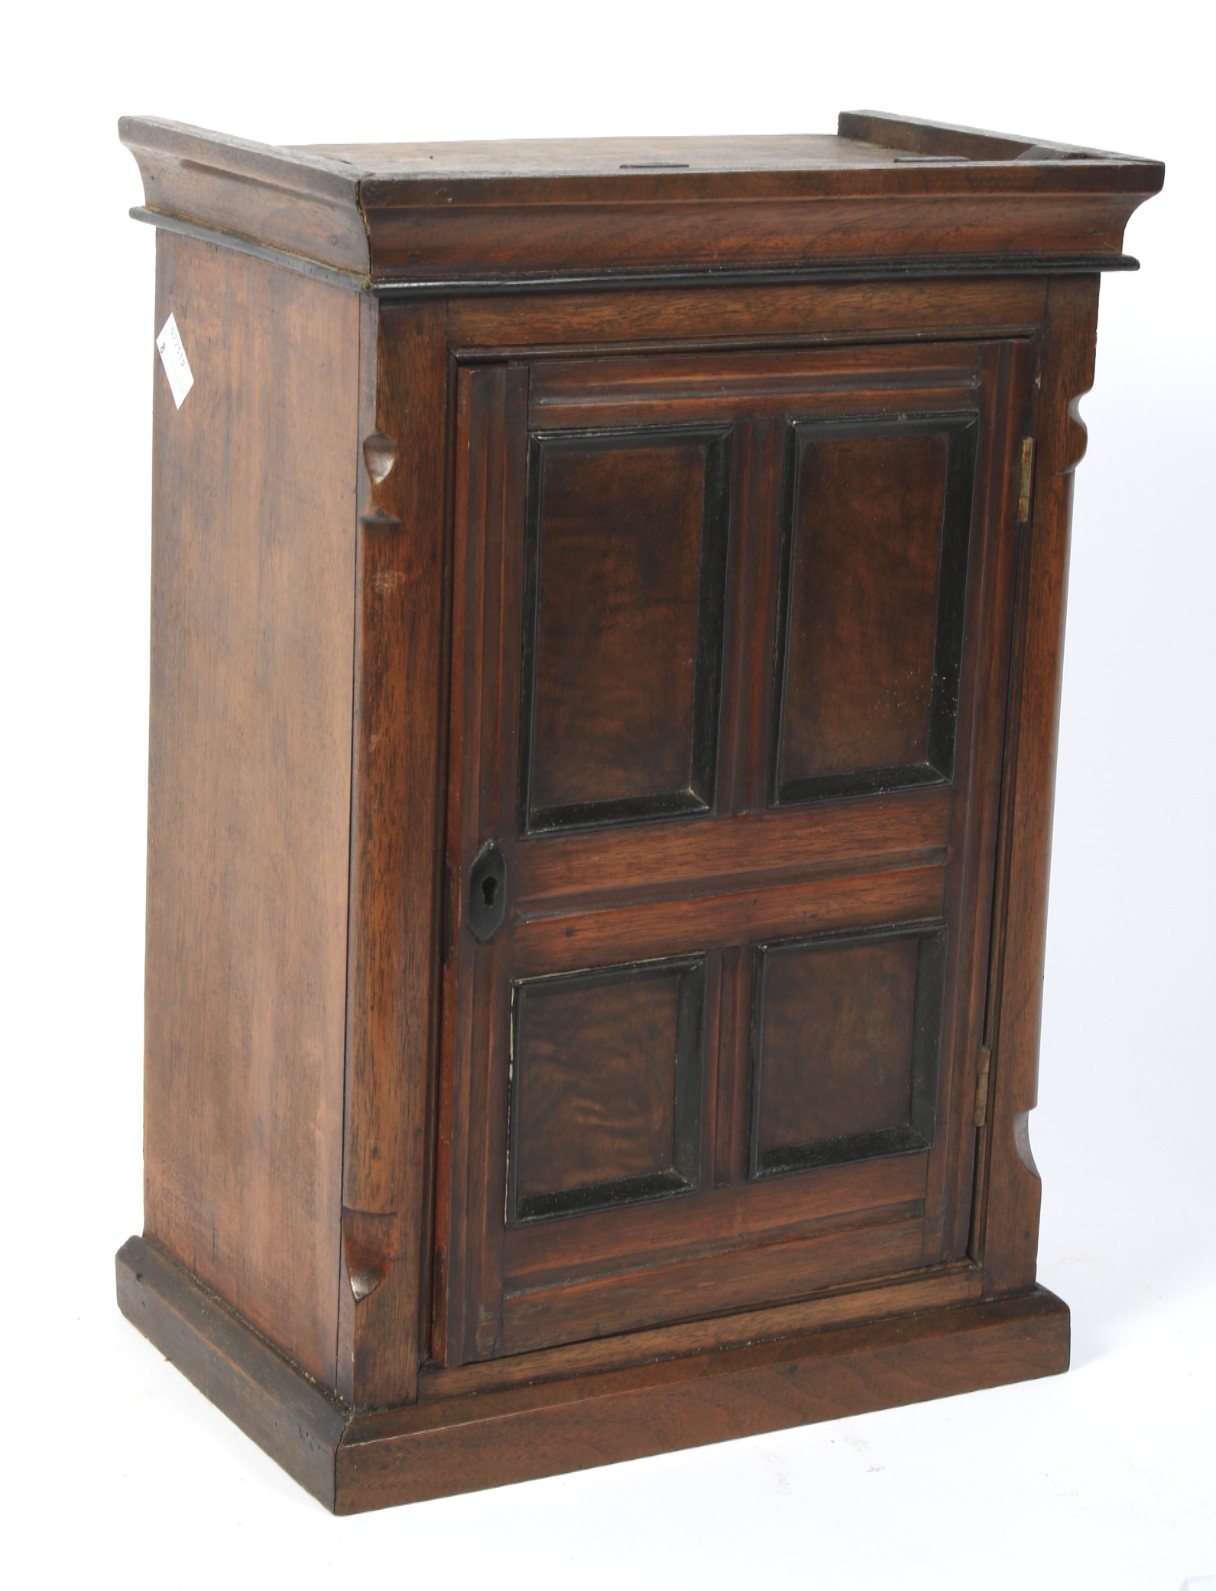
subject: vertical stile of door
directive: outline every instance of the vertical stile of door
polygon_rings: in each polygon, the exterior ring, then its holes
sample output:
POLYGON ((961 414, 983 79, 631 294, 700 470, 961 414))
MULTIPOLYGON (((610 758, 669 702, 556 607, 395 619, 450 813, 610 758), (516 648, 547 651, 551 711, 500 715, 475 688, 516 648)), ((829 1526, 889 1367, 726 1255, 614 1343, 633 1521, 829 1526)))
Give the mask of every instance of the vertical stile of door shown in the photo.
POLYGON ((743 766, 736 773, 737 811, 760 812, 769 804, 769 772, 773 759, 773 716, 769 697, 777 648, 777 608, 772 596, 778 585, 778 566, 788 487, 789 424, 770 418, 753 426, 755 483, 751 497, 751 510, 760 533, 753 538, 746 565, 747 586, 742 596, 752 627, 740 650, 740 665, 748 682, 748 731, 743 747, 743 766))
MULTIPOLYGON (((1029 346, 1023 341, 985 344, 980 361, 980 453, 977 459, 969 584, 976 589, 967 606, 977 619, 965 635, 961 674, 974 680, 969 719, 959 722, 958 758, 970 767, 970 776, 954 793, 950 846, 959 853, 951 915, 958 923, 974 923, 974 929, 960 946, 959 997, 954 1003, 963 1031, 978 1035, 965 1064, 954 1069, 950 1090, 939 1102, 939 1120, 966 1121, 974 1086, 986 994, 1005 698, 1008 688, 1010 635, 1016 555, 1016 476, 1009 466, 1024 428, 1029 389, 1029 346)), ((937 1219, 926 1223, 925 1253, 961 1257, 966 1248, 971 1220, 970 1197, 946 1197, 949 1188, 971 1189, 974 1179, 974 1133, 951 1133, 937 1168, 937 1219)))
MULTIPOLYGON (((526 366, 496 364, 462 369, 458 385, 459 437, 468 444, 458 462, 454 575, 452 701, 461 704, 460 736, 453 738, 451 756, 463 773, 449 781, 448 864, 453 881, 453 947, 445 979, 445 1034, 457 1064, 448 1068, 449 1084, 441 1095, 440 1144, 449 1146, 450 1217, 437 1237, 446 1276, 482 1277, 478 1297, 494 1297, 502 1262, 484 1222, 475 1217, 491 1181, 492 1138, 484 1136, 481 1156, 469 1154, 469 1137, 452 1124, 505 1117, 501 1080, 491 1069, 467 1064, 468 1057, 507 1050, 510 1013, 494 995, 506 977, 507 937, 479 947, 466 930, 470 860, 511 830, 517 774, 517 741, 512 693, 518 694, 518 658, 508 643, 519 631, 519 558, 522 539, 528 374, 526 366)), ((435 1299, 435 1354, 492 1353, 498 1330, 497 1312, 465 1314, 466 1289, 449 1287, 435 1299)))
MULTIPOLYGON (((767 695, 776 643, 776 611, 769 595, 776 585, 776 554, 780 543, 788 427, 772 418, 759 418, 736 426, 733 447, 735 471, 728 614, 723 640, 725 688, 720 766, 723 813, 741 814, 764 811, 767 800, 767 768, 770 756, 771 722, 767 695)), ((713 1185, 724 1186, 746 1180, 748 1173, 748 1103, 752 1053, 752 957, 746 946, 733 946, 717 955, 721 968, 721 1045, 707 1056, 707 1067, 716 1074, 713 1185)))
MULTIPOLYGON (((433 1353, 442 1361, 463 1342, 466 1288, 444 1285, 464 1273, 471 1226, 468 1219, 469 1141, 457 1124, 469 1120, 471 1079, 466 1070, 449 1062, 471 1050, 473 1025, 481 1013, 476 998, 456 999, 456 991, 476 977, 475 964, 462 927, 465 916, 465 853, 476 840, 477 811, 469 801, 460 802, 466 779, 454 775, 449 781, 446 819, 450 952, 445 970, 443 996, 443 1053, 449 1063, 442 1066, 438 1113, 437 1183, 448 1195, 436 1200, 436 1279, 433 1308, 433 1353)), ((493 494, 492 475, 502 459, 503 367, 460 369, 457 384, 457 433, 459 453, 455 475, 454 517, 460 532, 454 537, 450 691, 454 709, 449 757, 452 770, 465 768, 481 742, 483 701, 479 683, 482 667, 485 594, 482 559, 493 494)))

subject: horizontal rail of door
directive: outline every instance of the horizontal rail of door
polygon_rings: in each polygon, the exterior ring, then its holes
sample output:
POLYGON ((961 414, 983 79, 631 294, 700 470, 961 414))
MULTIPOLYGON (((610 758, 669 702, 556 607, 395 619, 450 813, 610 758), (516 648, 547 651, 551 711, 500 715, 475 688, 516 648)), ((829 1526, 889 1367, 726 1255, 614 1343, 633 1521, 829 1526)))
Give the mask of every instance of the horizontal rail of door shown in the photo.
POLYGON ((758 1182, 743 1182, 614 1209, 609 1220, 597 1211, 509 1229, 505 1236, 504 1263, 512 1291, 523 1291, 636 1268, 641 1254, 648 1265, 709 1257, 731 1248, 754 1248, 848 1230, 856 1232, 877 1224, 923 1216, 927 1182, 925 1150, 822 1168, 758 1182))
POLYGON ((933 865, 947 861, 951 796, 944 785, 783 810, 719 816, 706 813, 639 824, 543 834, 522 840, 511 849, 512 894, 520 921, 574 906, 589 895, 600 902, 617 890, 641 900, 691 888, 713 894, 715 882, 770 884, 845 872, 858 874, 895 868, 933 865))
POLYGON ((918 410, 963 401, 979 386, 983 344, 945 343, 936 345, 864 347, 795 352, 768 350, 707 356, 671 355, 590 358, 535 362, 530 376, 529 419, 533 428, 610 422, 614 413, 660 421, 666 417, 728 415, 739 419, 784 416, 803 406, 850 410, 875 404, 900 410, 918 410))
POLYGON ((946 869, 940 865, 783 884, 770 881, 761 888, 733 888, 711 893, 585 910, 556 911, 515 923, 512 974, 518 976, 723 948, 754 941, 770 941, 832 931, 942 918, 946 901, 946 869))
POLYGON ((654 1324, 659 1313, 672 1320, 693 1319, 722 1309, 793 1300, 819 1288, 901 1273, 923 1263, 921 1219, 910 1210, 900 1219, 869 1228, 799 1238, 626 1272, 616 1272, 568 1285, 513 1293, 516 1278, 506 1277, 502 1319, 502 1350, 511 1353, 654 1324))

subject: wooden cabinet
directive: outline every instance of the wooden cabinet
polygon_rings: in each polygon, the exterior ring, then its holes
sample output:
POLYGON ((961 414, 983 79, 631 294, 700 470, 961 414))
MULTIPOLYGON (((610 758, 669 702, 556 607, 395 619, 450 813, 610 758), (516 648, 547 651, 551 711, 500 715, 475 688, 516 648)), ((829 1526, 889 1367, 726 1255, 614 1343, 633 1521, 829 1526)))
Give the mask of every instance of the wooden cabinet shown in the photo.
POLYGON ((156 375, 145 1232, 119 1253, 121 1306, 184 1371, 321 1498, 340 1512, 423 1497, 1056 1371, 1068 1363, 1067 1309, 1034 1283, 1039 1191, 1025 1127, 1033 1103, 1071 473, 1084 447, 1071 404, 1091 382, 1099 271, 1124 267, 1122 224, 1163 179, 1152 162, 860 114, 825 138, 273 150, 155 121, 124 122, 158 231, 158 327, 173 313, 195 382, 179 407, 156 375))

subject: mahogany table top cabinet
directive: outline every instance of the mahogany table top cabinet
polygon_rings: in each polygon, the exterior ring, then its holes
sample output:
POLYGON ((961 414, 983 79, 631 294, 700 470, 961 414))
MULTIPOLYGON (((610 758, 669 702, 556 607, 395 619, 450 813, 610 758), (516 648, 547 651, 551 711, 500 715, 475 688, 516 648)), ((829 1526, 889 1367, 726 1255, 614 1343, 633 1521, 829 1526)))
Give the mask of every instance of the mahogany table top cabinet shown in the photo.
POLYGON ((1073 410, 1092 380, 1100 272, 1135 266, 1121 251, 1126 219, 1164 180, 1153 161, 868 113, 850 113, 826 136, 273 148, 148 118, 122 121, 157 233, 157 332, 172 318, 194 384, 182 395, 156 367, 146 1034, 145 1231, 117 1256, 120 1306, 181 1370, 316 1496, 340 1513, 447 1494, 1062 1371, 1070 1353, 1067 1308, 1035 1282, 1040 1187, 1026 1133, 1035 1095, 1070 498, 1085 433, 1073 410))

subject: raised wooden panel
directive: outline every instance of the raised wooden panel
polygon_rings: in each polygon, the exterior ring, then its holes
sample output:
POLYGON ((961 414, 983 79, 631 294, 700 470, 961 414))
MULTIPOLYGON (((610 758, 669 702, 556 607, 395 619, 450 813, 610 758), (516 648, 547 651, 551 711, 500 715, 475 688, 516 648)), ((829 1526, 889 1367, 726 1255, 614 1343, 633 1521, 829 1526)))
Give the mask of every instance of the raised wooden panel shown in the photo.
POLYGON ((945 928, 938 923, 756 948, 754 984, 751 1176, 760 1176, 929 1147, 934 1139, 934 1117, 945 956, 945 928))
POLYGON ((892 420, 800 422, 791 426, 774 734, 774 800, 784 802, 948 780, 952 775, 977 428, 975 416, 925 416, 892 420))
POLYGON ((699 1168, 704 966, 700 959, 635 966, 519 981, 513 991, 511 1137, 508 1178, 508 1223, 514 1223, 645 1199, 696 1186, 699 1168))
POLYGON ((713 800, 721 658, 721 634, 728 506, 729 430, 656 429, 539 435, 531 440, 521 740, 521 826, 530 831, 707 809, 713 800))

